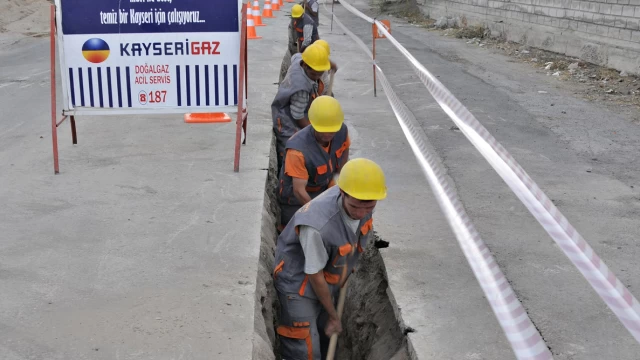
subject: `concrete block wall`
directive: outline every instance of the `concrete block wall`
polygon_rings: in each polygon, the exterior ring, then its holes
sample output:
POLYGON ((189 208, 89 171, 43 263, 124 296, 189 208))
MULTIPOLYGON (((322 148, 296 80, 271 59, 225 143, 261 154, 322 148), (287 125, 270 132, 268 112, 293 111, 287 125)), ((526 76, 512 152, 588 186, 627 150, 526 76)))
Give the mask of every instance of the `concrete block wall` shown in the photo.
POLYGON ((435 19, 444 16, 452 16, 465 17, 469 25, 482 24, 489 28, 493 36, 500 36, 509 40, 579 58, 589 62, 640 75, 640 0, 599 0, 595 1, 577 0, 416 0, 426 14, 435 19))

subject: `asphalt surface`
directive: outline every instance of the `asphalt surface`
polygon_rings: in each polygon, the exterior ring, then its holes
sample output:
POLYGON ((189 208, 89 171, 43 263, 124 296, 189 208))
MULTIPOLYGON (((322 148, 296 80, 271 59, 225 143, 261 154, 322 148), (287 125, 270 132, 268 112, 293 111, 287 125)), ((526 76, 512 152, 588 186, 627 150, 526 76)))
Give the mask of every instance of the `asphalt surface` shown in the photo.
MULTIPOLYGON (((575 97, 570 86, 538 73, 526 65, 512 62, 507 57, 395 20, 391 32, 415 57, 442 81, 507 149, 541 187, 608 265, 633 293, 640 285, 637 268, 640 199, 636 189, 640 178, 638 152, 640 130, 627 111, 584 101, 575 97)), ((460 132, 452 129, 453 124, 435 103, 401 54, 388 42, 378 40, 378 62, 399 95, 421 124, 426 136, 448 170, 468 213, 556 358, 561 359, 638 359, 640 347, 525 208, 460 132)), ((474 280, 449 230, 445 228, 432 200, 419 185, 426 182, 414 171, 417 165, 410 154, 382 155, 386 150, 372 148, 376 155, 394 158, 387 165, 408 194, 402 207, 393 200, 377 213, 378 235, 398 245, 384 254, 392 290, 406 324, 418 330, 409 335, 420 359, 507 359, 513 356, 474 280)), ((371 44, 370 25, 336 5, 336 13, 342 22, 367 43, 371 44)), ((362 0, 351 2, 372 15, 374 11, 362 0)))

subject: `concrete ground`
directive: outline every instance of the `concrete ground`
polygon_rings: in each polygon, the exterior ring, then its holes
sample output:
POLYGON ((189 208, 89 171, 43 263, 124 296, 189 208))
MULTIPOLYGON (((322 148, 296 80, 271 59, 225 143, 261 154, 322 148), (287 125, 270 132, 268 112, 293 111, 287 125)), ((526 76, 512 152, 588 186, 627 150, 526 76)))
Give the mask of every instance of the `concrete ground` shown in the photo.
MULTIPOLYGON (((393 35, 457 96, 513 155, 583 235, 607 264, 632 291, 640 286, 637 266, 640 204, 637 189, 640 178, 638 152, 640 129, 633 121, 634 113, 577 99, 570 88, 506 57, 393 19, 393 35)), ((399 95, 412 111, 453 179, 468 213, 499 263, 523 304, 557 359, 638 359, 640 347, 496 174, 459 131, 451 130, 453 124, 435 103, 403 57, 388 42, 378 41, 378 60, 399 95)), ((510 359, 513 355, 455 241, 445 224, 391 114, 379 121, 369 102, 361 105, 366 118, 359 123, 360 153, 377 159, 390 175, 389 199, 382 204, 376 216, 378 234, 393 244, 383 255, 390 280, 389 284, 406 324, 417 331, 408 335, 420 359, 510 359)), ((369 44, 371 26, 336 5, 336 12, 342 22, 369 44)), ((351 1, 369 14, 374 15, 365 0, 351 1)), ((348 74, 348 78, 370 78, 367 68, 365 72, 348 74)))
MULTIPOLYGON (((61 175, 53 175, 49 98, 49 38, 35 38, 12 23, 1 30, 0 39, 0 218, 0 358, 4 360, 47 359, 251 359, 251 339, 254 329, 254 305, 264 190, 271 137, 269 110, 270 96, 262 96, 260 85, 273 82, 252 71, 247 145, 243 147, 239 173, 233 173, 235 124, 186 125, 181 116, 155 116, 81 117, 77 119, 79 143, 73 147, 68 122, 59 128, 61 175)), ((282 54, 259 51, 251 43, 251 64, 256 71, 261 60, 275 65, 273 69, 264 68, 264 75, 276 74, 282 54)))
MULTIPOLYGON (((270 128, 269 104, 273 96, 286 40, 286 10, 257 31, 264 39, 250 42, 249 142, 243 149, 240 174, 232 173, 233 125, 186 126, 177 116, 78 118, 79 144, 72 147, 67 123, 60 130, 61 176, 52 173, 47 70, 47 41, 5 33, 0 51, 0 166, 0 234, 0 354, 7 359, 250 359, 254 326, 254 297, 270 128)), ((637 265, 638 203, 638 127, 615 111, 574 98, 571 92, 523 65, 511 63, 504 57, 394 21, 393 34, 458 96, 535 179, 632 292, 640 283, 637 265)), ((332 46, 332 57, 341 68, 336 76, 335 95, 343 104, 353 144, 352 155, 378 160, 388 175, 389 196, 375 211, 376 232, 392 245, 383 251, 390 289, 405 324, 416 331, 407 335, 418 359, 513 359, 513 354, 440 212, 379 86, 377 99, 372 95, 370 62, 351 40, 335 28, 331 34, 325 17, 319 32, 332 46)), ((439 156, 443 159, 471 217, 557 359, 636 359, 640 348, 502 182, 438 108, 402 58, 387 42, 379 41, 379 62, 400 96, 415 114, 439 156)), ((341 21, 368 42, 371 26, 349 15, 339 5, 335 7, 341 21)), ((366 10, 364 0, 355 3, 366 10)))

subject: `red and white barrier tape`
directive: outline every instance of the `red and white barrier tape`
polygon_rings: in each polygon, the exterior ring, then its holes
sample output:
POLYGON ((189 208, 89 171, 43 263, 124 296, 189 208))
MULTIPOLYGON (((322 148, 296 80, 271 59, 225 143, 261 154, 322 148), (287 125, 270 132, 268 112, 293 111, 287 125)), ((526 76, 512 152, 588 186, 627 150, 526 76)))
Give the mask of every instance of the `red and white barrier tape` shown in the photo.
POLYGON ((400 101, 380 68, 376 65, 380 81, 403 131, 410 145, 428 180, 441 209, 444 213, 470 265, 506 335, 518 359, 552 359, 552 355, 537 330, 532 323, 491 253, 476 230, 459 199, 454 187, 450 185, 446 175, 438 161, 429 151, 424 141, 424 134, 404 104, 400 101))
POLYGON ((447 88, 406 50, 385 28, 381 23, 363 14, 345 1, 341 0, 340 4, 353 14, 368 22, 377 24, 378 28, 409 61, 425 86, 441 107, 485 158, 537 220, 582 274, 592 287, 615 314, 636 340, 640 343, 640 305, 636 299, 602 261, 589 245, 515 160, 468 110, 450 93, 447 88))
MULTIPOLYGON (((545 360, 552 359, 552 355, 535 327, 532 323, 491 253, 481 238, 465 211, 438 158, 429 151, 424 134, 411 113, 397 96, 381 69, 376 66, 380 81, 384 89, 390 104, 411 147, 431 187, 440 207, 452 228, 462 250, 484 292, 518 359, 545 360)), ((371 57, 373 56, 365 44, 335 17, 335 22, 371 57)))

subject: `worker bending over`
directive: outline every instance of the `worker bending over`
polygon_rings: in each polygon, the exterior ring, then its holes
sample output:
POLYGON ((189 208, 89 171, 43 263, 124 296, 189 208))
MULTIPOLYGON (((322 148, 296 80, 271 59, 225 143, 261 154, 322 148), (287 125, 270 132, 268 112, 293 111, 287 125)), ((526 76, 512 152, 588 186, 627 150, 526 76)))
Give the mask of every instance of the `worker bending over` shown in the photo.
POLYGON ((306 8, 305 6, 306 13, 310 15, 318 27, 319 23, 319 5, 318 0, 309 0, 307 1, 306 2, 306 8))
MULTIPOLYGON (((305 11, 303 16, 298 19, 295 24, 295 28, 297 37, 297 46, 298 52, 303 52, 305 48, 320 38, 318 31, 318 23, 311 14, 307 11, 305 11)), ((316 5, 317 8, 317 2, 316 5)))
POLYGON ((373 234, 372 213, 378 201, 386 197, 385 177, 381 168, 371 160, 360 158, 348 161, 343 168, 336 185, 302 207, 293 217, 278 239, 275 257, 274 284, 278 294, 280 305, 279 325, 277 329, 280 339, 283 359, 326 359, 329 339, 332 334, 342 332, 342 327, 334 303, 340 289, 356 266, 359 258, 373 234))
POLYGON ((282 159, 287 141, 297 131, 309 125, 307 113, 312 101, 323 93, 325 85, 321 79, 323 75, 331 66, 328 55, 324 48, 319 45, 311 44, 302 54, 301 60, 292 64, 279 88, 271 107, 272 113, 273 128, 277 141, 278 173, 282 165, 282 159))
MULTIPOLYGON (((331 88, 331 93, 329 93, 329 88, 328 84, 330 83, 330 73, 336 73, 338 69, 337 64, 330 60, 331 67, 330 71, 324 72, 321 79, 325 85, 325 89, 322 95, 326 95, 333 96, 333 91, 331 88)), ((326 51, 330 58, 330 54, 331 56, 330 47, 328 42, 322 39, 320 39, 314 42, 315 45, 321 45, 326 51)), ((301 53, 296 53, 291 58, 291 63, 299 62, 301 59, 301 53)))
POLYGON ((304 14, 304 9, 300 4, 295 4, 291 10, 291 20, 288 27, 288 43, 286 52, 281 65, 280 75, 279 79, 278 84, 280 84, 284 78, 291 64, 291 57, 295 54, 299 53, 298 48, 298 39, 297 30, 298 20, 302 18, 304 14))
POLYGON ((279 175, 279 188, 277 194, 281 209, 281 228, 284 228, 297 210, 335 184, 333 180, 348 160, 350 143, 347 127, 344 123, 344 115, 338 100, 328 96, 320 96, 312 104, 309 110, 309 120, 311 125, 294 134, 287 142, 284 163, 279 175))

